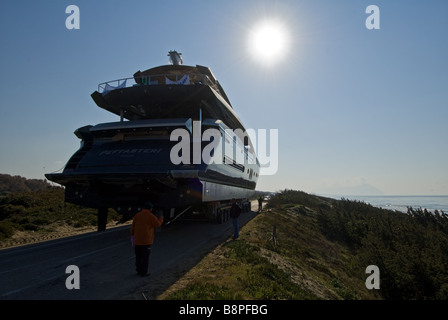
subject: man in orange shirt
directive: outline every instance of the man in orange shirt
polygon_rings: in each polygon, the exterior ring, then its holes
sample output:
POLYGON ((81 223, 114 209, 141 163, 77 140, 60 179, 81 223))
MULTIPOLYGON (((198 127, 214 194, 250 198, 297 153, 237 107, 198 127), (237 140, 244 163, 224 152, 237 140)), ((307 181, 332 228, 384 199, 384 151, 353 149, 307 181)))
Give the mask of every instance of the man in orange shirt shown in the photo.
POLYGON ((155 228, 160 227, 163 223, 163 215, 159 218, 152 213, 153 205, 150 201, 144 204, 143 209, 134 216, 131 231, 131 241, 134 247, 136 260, 135 262, 137 274, 143 277, 148 275, 148 266, 151 249, 154 239, 154 232, 155 228))

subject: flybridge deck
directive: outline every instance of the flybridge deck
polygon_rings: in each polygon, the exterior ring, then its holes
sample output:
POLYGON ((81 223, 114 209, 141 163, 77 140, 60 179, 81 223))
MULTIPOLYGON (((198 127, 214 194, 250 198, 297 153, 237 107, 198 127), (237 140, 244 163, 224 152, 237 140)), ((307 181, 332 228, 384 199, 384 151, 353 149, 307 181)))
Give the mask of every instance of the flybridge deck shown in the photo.
POLYGON ((224 91, 209 69, 210 68, 199 66, 168 65, 150 69, 143 72, 139 71, 135 73, 133 77, 124 78, 101 83, 98 86, 98 90, 91 95, 96 104, 102 108, 120 116, 121 119, 135 120, 148 119, 184 118, 200 119, 204 118, 221 119, 231 128, 244 130, 244 126, 232 107, 224 91))
POLYGON ((98 92, 105 94, 112 90, 134 86, 143 85, 153 85, 164 84, 168 85, 173 84, 187 85, 202 84, 211 86, 215 90, 224 96, 228 103, 230 103, 218 81, 217 81, 208 67, 200 66, 166 65, 149 69, 145 71, 137 71, 133 77, 122 78, 101 83, 98 86, 98 92))

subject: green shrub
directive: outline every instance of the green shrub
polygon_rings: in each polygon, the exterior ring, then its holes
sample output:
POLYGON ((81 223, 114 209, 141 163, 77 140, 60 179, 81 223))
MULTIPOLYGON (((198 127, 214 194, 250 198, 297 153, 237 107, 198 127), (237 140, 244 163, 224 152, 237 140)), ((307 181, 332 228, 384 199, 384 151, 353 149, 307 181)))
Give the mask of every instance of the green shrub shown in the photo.
POLYGON ((10 237, 12 237, 15 231, 15 227, 13 223, 9 221, 0 221, 0 241, 1 241, 10 237))

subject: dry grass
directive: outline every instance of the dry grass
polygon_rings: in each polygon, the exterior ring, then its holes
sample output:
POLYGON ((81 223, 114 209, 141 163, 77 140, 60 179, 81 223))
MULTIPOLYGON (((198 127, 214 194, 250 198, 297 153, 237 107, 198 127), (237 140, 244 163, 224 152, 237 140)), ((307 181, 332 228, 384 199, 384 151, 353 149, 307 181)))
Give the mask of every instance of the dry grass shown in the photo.
POLYGON ((285 299, 289 300, 318 299, 332 300, 341 299, 378 299, 376 295, 365 288, 363 270, 354 270, 353 258, 348 249, 326 239, 320 232, 311 209, 301 206, 289 206, 282 210, 264 211, 247 224, 241 231, 239 239, 235 241, 229 240, 218 247, 161 295, 157 299, 285 299), (276 228, 276 242, 273 238, 274 224, 276 228))
MULTIPOLYGON (((90 226, 76 227, 69 225, 62 221, 47 225, 45 230, 37 231, 23 231, 17 230, 12 237, 0 241, 0 249, 14 247, 57 239, 76 235, 91 232, 97 232, 97 226, 90 226)), ((107 224, 107 229, 112 228, 117 226, 116 221, 112 221, 107 224)), ((120 225, 121 226, 132 222, 128 222, 120 225)))

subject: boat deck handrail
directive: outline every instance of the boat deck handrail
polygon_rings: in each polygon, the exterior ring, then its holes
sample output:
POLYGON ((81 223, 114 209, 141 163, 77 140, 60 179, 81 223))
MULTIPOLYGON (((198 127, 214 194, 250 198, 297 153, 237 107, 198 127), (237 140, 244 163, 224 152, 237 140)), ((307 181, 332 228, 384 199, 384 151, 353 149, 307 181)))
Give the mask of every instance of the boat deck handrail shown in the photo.
POLYGON ((209 77, 206 75, 198 73, 194 74, 190 73, 180 74, 167 74, 162 74, 146 75, 122 78, 108 81, 98 84, 98 92, 104 94, 110 91, 118 89, 140 86, 164 84, 165 85, 190 85, 201 84, 208 85, 218 92, 219 90, 215 83, 211 81, 209 77))

